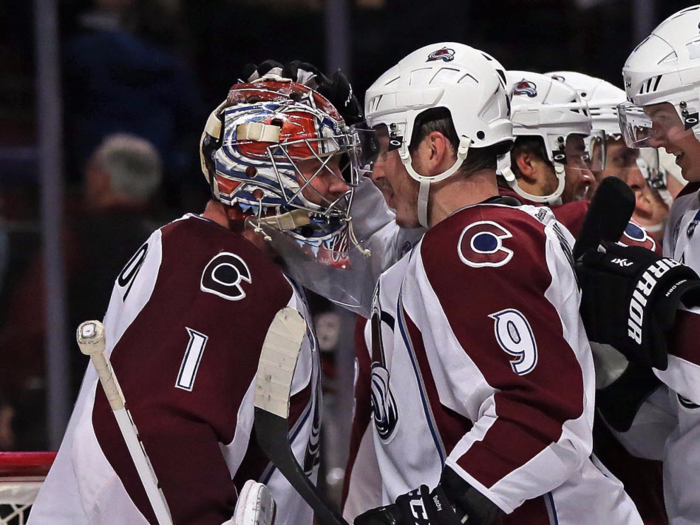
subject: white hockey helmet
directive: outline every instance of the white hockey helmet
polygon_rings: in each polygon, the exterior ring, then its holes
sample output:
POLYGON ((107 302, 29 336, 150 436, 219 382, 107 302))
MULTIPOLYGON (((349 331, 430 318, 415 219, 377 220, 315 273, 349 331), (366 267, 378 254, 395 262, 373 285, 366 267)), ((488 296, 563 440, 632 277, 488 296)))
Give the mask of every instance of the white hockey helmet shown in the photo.
POLYGON ((552 194, 541 196, 533 195, 523 190, 519 185, 511 169, 505 166, 499 171, 510 187, 517 193, 528 200, 543 203, 556 203, 560 197, 565 185, 566 143, 570 135, 588 137, 592 130, 592 122, 587 106, 575 89, 563 82, 542 74, 524 71, 508 71, 507 76, 512 96, 512 112, 513 132, 514 136, 530 136, 539 137, 543 139, 548 158, 553 165, 558 181, 558 187, 552 194))
POLYGON ((700 127, 697 122, 700 108, 700 4, 685 9, 669 17, 663 22, 643 41, 638 45, 628 58, 622 71, 628 101, 620 106, 620 124, 627 144, 631 147, 642 147, 649 144, 652 128, 652 119, 644 114, 643 107, 663 103, 670 103, 675 109, 687 130, 692 129, 696 137, 700 140, 700 127))
POLYGON ((366 124, 371 128, 386 124, 392 144, 397 144, 400 157, 410 176, 419 182, 418 215, 420 224, 427 228, 428 222, 427 204, 430 184, 444 180, 459 169, 467 157, 470 148, 482 148, 505 142, 513 142, 512 125, 509 119, 510 105, 507 92, 505 71, 499 62, 487 54, 464 44, 449 42, 428 45, 410 54, 382 75, 368 90, 365 96, 365 112, 366 124), (413 169, 409 149, 416 117, 430 108, 446 108, 450 113, 459 141, 456 162, 448 170, 434 177, 422 176, 413 169))
MULTIPOLYGON (((606 138, 616 141, 623 139, 620 124, 618 106, 626 101, 625 91, 604 80, 584 74, 570 71, 559 71, 548 74, 552 77, 563 81, 575 89, 587 104, 592 119, 593 133, 599 130, 603 131, 606 138)), ((634 158, 625 166, 618 165, 618 157, 626 159, 625 155, 616 155, 611 151, 612 158, 606 158, 600 169, 604 169, 608 166, 617 171, 628 169, 639 169, 650 184, 658 179, 659 175, 659 156, 655 149, 645 148, 640 154, 636 153, 634 158)))
POLYGON ((606 135, 618 139, 622 137, 619 123, 618 106, 626 101, 626 96, 624 90, 604 80, 581 73, 569 71, 557 71, 546 74, 553 78, 564 82, 575 89, 583 101, 587 103, 592 122, 593 130, 603 130, 606 135))

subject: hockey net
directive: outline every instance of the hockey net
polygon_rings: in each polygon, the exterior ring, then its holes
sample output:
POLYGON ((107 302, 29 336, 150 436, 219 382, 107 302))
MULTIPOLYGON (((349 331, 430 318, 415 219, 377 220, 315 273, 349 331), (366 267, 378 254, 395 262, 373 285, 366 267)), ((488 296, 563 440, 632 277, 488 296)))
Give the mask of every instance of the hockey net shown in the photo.
POLYGON ((0 452, 0 525, 25 525, 28 518, 29 509, 37 495, 55 457, 55 452, 0 452))

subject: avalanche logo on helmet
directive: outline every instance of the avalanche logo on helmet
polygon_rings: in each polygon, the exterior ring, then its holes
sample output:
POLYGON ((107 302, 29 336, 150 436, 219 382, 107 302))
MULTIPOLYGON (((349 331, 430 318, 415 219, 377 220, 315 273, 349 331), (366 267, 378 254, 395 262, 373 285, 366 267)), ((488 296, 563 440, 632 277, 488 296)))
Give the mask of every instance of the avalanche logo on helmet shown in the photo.
POLYGON ((444 62, 448 62, 454 60, 455 56, 455 50, 445 47, 431 53, 430 54, 427 60, 428 62, 431 61, 443 60, 444 62))
POLYGON ((513 95, 526 95, 531 98, 536 97, 538 93, 536 84, 523 78, 522 80, 514 85, 513 91, 513 95))

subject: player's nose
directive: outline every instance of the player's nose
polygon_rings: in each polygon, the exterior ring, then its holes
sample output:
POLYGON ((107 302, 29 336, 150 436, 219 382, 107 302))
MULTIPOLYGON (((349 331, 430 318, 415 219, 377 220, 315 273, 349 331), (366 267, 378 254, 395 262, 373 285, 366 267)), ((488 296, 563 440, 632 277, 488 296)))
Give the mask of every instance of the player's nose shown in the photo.
POLYGON ((328 175, 324 177, 326 185, 326 191, 334 200, 347 192, 350 188, 344 179, 340 168, 336 165, 330 165, 328 167, 330 171, 325 173, 328 175))

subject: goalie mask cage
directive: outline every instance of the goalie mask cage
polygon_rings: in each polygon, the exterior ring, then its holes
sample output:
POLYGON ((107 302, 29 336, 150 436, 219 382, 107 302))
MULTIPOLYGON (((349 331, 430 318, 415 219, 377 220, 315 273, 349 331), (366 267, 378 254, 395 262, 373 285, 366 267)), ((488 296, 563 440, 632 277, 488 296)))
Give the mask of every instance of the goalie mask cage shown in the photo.
POLYGON ((0 452, 0 525, 25 525, 27 521, 30 507, 36 497, 56 454, 52 452, 0 452))

